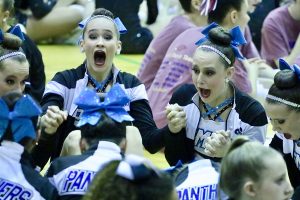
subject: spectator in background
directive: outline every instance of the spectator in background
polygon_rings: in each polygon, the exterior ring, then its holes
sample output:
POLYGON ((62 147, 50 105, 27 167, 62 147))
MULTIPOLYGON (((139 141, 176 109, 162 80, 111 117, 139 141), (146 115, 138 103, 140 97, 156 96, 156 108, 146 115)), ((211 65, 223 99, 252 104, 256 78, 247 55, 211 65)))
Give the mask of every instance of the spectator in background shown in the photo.
MULTIPOLYGON (((96 8, 103 8, 107 9, 122 19, 122 21, 128 30, 127 34, 121 36, 122 46, 122 53, 127 54, 141 54, 145 53, 145 52, 153 38, 151 31, 147 28, 141 26, 140 20, 138 14, 140 6, 143 1, 144 0, 96 0, 96 8)), ((156 0, 147 0, 148 12, 148 24, 154 23, 158 14, 157 4, 156 0)))
POLYGON ((207 23, 207 16, 203 15, 200 15, 200 10, 201 0, 179 0, 180 3, 184 11, 184 14, 174 17, 170 22, 152 41, 145 54, 140 68, 137 76, 140 80, 145 86, 147 91, 149 89, 164 58, 169 47, 176 37, 186 30, 193 27, 200 26, 205 26, 207 23))
MULTIPOLYGON (((28 93, 33 97, 34 97, 39 103, 41 99, 45 88, 45 76, 44 65, 41 53, 36 45, 27 35, 23 33, 23 39, 22 48, 24 52, 29 63, 29 77, 28 79, 29 83, 24 90, 28 93)), ((0 4, 0 21, 3 23, 0 23, 0 28, 5 32, 9 32, 13 30, 12 23, 10 23, 14 8, 14 0, 2 0, 0 4)), ((19 29, 19 26, 14 28, 19 29)), ((14 30, 15 31, 21 31, 19 30, 14 30)))
MULTIPOLYGON (((92 0, 46 0, 48 1, 40 0, 15 0, 16 17, 19 23, 23 24, 25 27, 28 35, 33 41, 38 42, 45 40, 61 38, 65 38, 68 34, 72 33, 77 26, 80 21, 87 17, 93 12, 94 8, 94 4, 92 0)), ((79 40, 76 38, 76 42, 79 40)))
POLYGON ((269 64, 274 68, 278 68, 279 64, 278 59, 283 57, 289 65, 296 64, 300 65, 300 4, 300 0, 293 0, 291 4, 280 7, 270 12, 264 21, 262 29, 262 34, 261 38, 262 42, 261 49, 261 54, 263 58, 267 60, 268 64, 269 64))
MULTIPOLYGON (((259 52, 261 48, 261 30, 263 22, 268 13, 279 6, 279 0, 262 0, 262 2, 258 5, 256 7, 255 11, 249 14, 251 19, 248 24, 250 28, 253 41, 253 42, 258 50, 259 52)), ((256 0, 252 0, 254 1, 256 0)))

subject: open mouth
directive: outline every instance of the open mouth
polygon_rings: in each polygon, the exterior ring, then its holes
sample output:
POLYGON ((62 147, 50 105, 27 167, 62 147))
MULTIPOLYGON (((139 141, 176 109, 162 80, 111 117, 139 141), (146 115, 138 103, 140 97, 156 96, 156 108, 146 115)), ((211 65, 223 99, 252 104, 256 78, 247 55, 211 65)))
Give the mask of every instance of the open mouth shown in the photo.
POLYGON ((103 51, 96 51, 94 54, 94 61, 96 65, 100 65, 101 66, 105 64, 106 56, 105 52, 103 51))
POLYGON ((211 90, 202 88, 200 88, 200 94, 202 98, 209 98, 210 94, 211 94, 211 90))
POLYGON ((291 139, 292 135, 291 135, 287 133, 283 133, 285 138, 287 139, 291 139))

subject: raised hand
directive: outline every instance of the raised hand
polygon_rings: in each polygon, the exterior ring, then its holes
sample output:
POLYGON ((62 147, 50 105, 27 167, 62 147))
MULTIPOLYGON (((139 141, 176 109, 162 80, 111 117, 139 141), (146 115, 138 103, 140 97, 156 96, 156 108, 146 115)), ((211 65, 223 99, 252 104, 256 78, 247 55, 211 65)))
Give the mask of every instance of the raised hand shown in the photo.
POLYGON ((66 111, 64 111, 60 110, 58 106, 49 106, 46 113, 41 118, 41 125, 45 132, 49 134, 54 134, 59 126, 66 120, 68 115, 66 111))
POLYGON ((209 156, 213 157, 217 157, 222 158, 226 153, 231 143, 230 133, 229 131, 219 130, 221 131, 217 131, 207 138, 204 146, 205 148, 204 152, 209 156))
POLYGON ((168 123, 169 130, 173 133, 177 133, 183 129, 186 125, 186 115, 182 107, 177 104, 168 104, 166 108, 166 112, 168 123))

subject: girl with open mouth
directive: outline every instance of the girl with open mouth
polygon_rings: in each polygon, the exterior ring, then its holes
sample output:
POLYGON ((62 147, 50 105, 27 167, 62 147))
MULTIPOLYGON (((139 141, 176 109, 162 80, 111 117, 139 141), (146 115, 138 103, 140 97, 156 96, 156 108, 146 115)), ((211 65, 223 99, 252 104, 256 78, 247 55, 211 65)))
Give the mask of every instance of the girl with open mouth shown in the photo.
POLYGON ((100 97, 104 97, 111 89, 113 85, 119 84, 128 96, 131 101, 123 107, 135 120, 127 126, 129 134, 126 147, 131 147, 130 141, 134 141, 131 153, 143 154, 143 144, 146 149, 152 153, 159 151, 164 146, 163 133, 168 129, 159 129, 156 127, 148 101, 146 91, 144 85, 133 75, 119 70, 114 64, 114 59, 117 54, 120 54, 121 48, 120 34, 125 33, 126 29, 123 25, 120 19, 115 17, 110 11, 98 7, 90 17, 79 24, 83 31, 79 42, 82 54, 83 52, 86 58, 82 64, 76 68, 59 72, 54 77, 46 86, 46 90, 43 97, 42 106, 45 114, 41 118, 42 124, 47 124, 47 128, 43 128, 42 136, 49 136, 39 143, 33 155, 37 165, 43 167, 46 163, 49 157, 54 158, 60 155, 63 146, 71 148, 61 154, 67 153, 67 155, 76 154, 81 154, 79 143, 81 135, 76 126, 83 111, 74 102, 81 92, 87 87, 93 89, 98 93, 100 97), (67 114, 59 118, 59 113, 63 111, 67 114))
POLYGON ((295 193, 293 199, 300 199, 300 130, 299 126, 300 122, 300 114, 299 110, 300 106, 300 67, 297 65, 290 66, 287 62, 282 59, 279 59, 279 65, 281 70, 275 76, 274 83, 269 90, 265 103, 265 109, 273 128, 276 133, 271 142, 270 146, 280 151, 283 155, 288 167, 289 176, 292 184, 295 189, 295 193))
MULTIPOLYGON (((265 141, 266 129, 268 121, 264 109, 260 103, 245 93, 241 92, 231 81, 231 77, 234 71, 234 64, 236 58, 243 59, 239 51, 238 46, 244 44, 245 40, 241 30, 238 26, 228 31, 215 23, 212 23, 201 32, 206 36, 196 43, 197 47, 193 57, 192 78, 196 91, 190 102, 183 108, 186 114, 186 119, 181 119, 186 121, 183 127, 172 126, 172 120, 179 117, 176 111, 180 111, 179 107, 172 105, 167 107, 167 117, 172 134, 167 140, 165 152, 167 160, 171 164, 175 164, 179 160, 185 162, 189 162, 195 159, 208 159, 219 162, 225 154, 227 149, 231 143, 231 140, 239 135, 243 135, 247 136, 252 140, 256 140, 262 143, 265 141), (172 136, 176 133, 176 137, 172 136), (173 147, 176 143, 176 148, 173 147)), ((182 91, 182 99, 187 92, 182 91)))

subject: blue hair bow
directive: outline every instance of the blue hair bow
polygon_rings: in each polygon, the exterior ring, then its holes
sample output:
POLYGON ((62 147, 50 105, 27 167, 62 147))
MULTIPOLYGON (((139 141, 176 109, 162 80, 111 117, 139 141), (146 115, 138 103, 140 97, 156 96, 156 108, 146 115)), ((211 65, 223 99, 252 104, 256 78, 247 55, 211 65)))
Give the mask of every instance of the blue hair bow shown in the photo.
POLYGON ((25 137, 29 137, 33 139, 37 138, 36 137, 36 134, 31 118, 37 116, 38 116, 42 113, 41 109, 30 96, 26 95, 25 95, 17 101, 14 107, 14 110, 10 112, 8 107, 6 103, 3 99, 0 99, 0 111, 1 109, 0 118, 0 138, 2 138, 6 130, 9 123, 10 120, 11 122, 11 129, 13 134, 13 138, 15 142, 18 142, 25 137))
MULTIPOLYGON (((17 25, 13 27, 12 28, 9 33, 10 33, 17 36, 23 41, 25 40, 23 33, 19 25, 17 25)), ((4 34, 0 28, 0 43, 2 43, 4 39, 4 34)))
POLYGON ((127 29, 126 28, 123 24, 122 22, 118 17, 113 20, 110 18, 104 15, 96 15, 91 17, 90 17, 83 20, 78 24, 79 28, 84 29, 84 28, 89 21, 95 18, 100 17, 104 17, 108 19, 113 21, 115 24, 120 34, 124 34, 127 33, 127 29))
POLYGON ((76 100, 75 103, 79 108, 83 110, 83 112, 77 125, 79 128, 87 123, 93 125, 97 124, 101 117, 99 110, 104 110, 107 115, 113 119, 118 122, 127 121, 132 121, 134 120, 127 112, 123 107, 130 102, 130 100, 124 91, 119 84, 115 84, 106 95, 105 100, 101 102, 100 98, 96 92, 97 91, 87 88, 86 87, 76 100))
POLYGON ((138 182, 138 181, 147 179, 153 176, 159 177, 159 171, 146 159, 142 157, 136 155, 130 154, 132 155, 126 155, 125 159, 120 162, 116 172, 117 175, 131 181, 138 182))
MULTIPOLYGON (((238 25, 237 27, 232 28, 229 33, 230 33, 232 41, 231 42, 231 46, 234 52, 235 56, 236 57, 240 59, 244 59, 244 58, 239 49, 238 46, 242 45, 247 43, 246 38, 245 40, 244 35, 241 31, 238 25)), ((219 26, 217 23, 213 22, 201 31, 202 34, 206 36, 202 38, 195 43, 196 45, 200 45, 201 44, 205 41, 208 40, 208 34, 210 30, 214 28, 219 26)))
POLYGON ((279 60, 279 66, 280 70, 286 70, 284 69, 292 70, 297 76, 300 81, 300 67, 296 64, 295 64, 291 66, 284 60, 281 58, 279 60))

